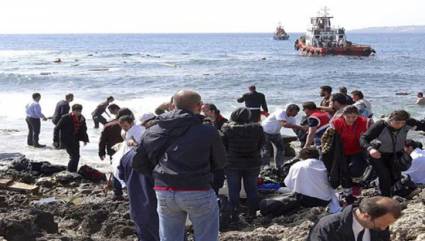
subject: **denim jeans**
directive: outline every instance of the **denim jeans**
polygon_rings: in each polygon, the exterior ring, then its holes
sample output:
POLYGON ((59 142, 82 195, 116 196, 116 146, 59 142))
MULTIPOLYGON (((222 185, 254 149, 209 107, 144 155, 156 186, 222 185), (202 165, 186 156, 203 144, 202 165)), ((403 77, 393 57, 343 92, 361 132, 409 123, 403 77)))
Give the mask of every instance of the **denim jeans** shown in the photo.
POLYGON ((218 241, 219 227, 219 210, 217 201, 217 197, 214 191, 211 189, 207 191, 156 191, 157 200, 158 202, 157 209, 159 217, 160 229, 160 241, 183 241, 185 234, 185 224, 188 216, 192 223, 194 232, 194 239, 197 241, 218 241))
POLYGON ((262 164, 263 166, 271 164, 270 163, 270 158, 272 157, 273 153, 273 148, 272 143, 276 148, 276 157, 275 159, 276 167, 281 167, 284 163, 284 149, 283 140, 280 134, 272 134, 264 133, 265 135, 265 143, 263 147, 262 156, 262 164))
POLYGON ((229 197, 233 210, 237 211, 239 208, 239 204, 241 185, 241 179, 243 179, 244 187, 245 191, 247 195, 248 202, 249 214, 255 214, 258 209, 257 188, 257 178, 259 174, 260 170, 256 168, 252 169, 229 169, 225 170, 228 185, 229 197))

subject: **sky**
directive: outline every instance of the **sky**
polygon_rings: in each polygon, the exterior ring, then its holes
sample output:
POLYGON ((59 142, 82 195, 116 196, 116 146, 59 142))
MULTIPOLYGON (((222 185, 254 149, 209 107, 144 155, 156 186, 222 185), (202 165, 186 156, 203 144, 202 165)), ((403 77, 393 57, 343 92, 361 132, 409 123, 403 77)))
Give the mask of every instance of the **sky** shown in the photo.
POLYGON ((302 0, 179 0, 32 0, 0 0, 0 34, 27 33, 206 33, 229 32, 272 32, 280 21, 288 32, 303 32, 309 25, 309 18, 326 5, 334 17, 333 24, 348 29, 355 29, 367 27, 384 26, 425 25, 425 0, 350 0, 302 0))

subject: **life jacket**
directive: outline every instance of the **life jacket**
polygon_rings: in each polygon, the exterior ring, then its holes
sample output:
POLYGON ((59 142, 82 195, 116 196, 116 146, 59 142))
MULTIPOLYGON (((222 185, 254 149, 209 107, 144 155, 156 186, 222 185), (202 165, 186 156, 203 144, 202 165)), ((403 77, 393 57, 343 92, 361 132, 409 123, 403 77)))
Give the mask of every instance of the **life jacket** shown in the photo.
POLYGON ((328 113, 327 112, 323 112, 319 110, 316 110, 316 111, 312 113, 309 117, 309 118, 313 118, 317 120, 318 120, 319 125, 317 126, 316 135, 317 136, 321 136, 324 132, 329 126, 330 121, 330 117, 328 113))

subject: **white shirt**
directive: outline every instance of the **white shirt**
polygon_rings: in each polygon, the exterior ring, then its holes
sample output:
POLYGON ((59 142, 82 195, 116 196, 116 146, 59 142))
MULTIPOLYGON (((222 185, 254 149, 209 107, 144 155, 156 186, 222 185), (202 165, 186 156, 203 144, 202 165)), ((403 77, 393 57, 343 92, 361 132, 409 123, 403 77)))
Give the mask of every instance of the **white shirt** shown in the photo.
POLYGON ((270 134, 280 134, 281 125, 280 121, 284 121, 290 124, 296 124, 296 120, 295 117, 289 117, 286 112, 285 110, 280 110, 276 111, 270 115, 262 122, 262 126, 265 133, 270 134))
POLYGON ((126 142, 130 140, 133 140, 139 144, 141 143, 142 136, 146 129, 143 126, 135 124, 126 132, 125 133, 125 138, 124 138, 126 142))
POLYGON ((359 223, 353 213, 353 223, 352 227, 354 235, 354 240, 358 241, 357 240, 357 237, 360 232, 364 229, 365 229, 365 231, 363 235, 363 237, 361 241, 370 241, 370 233, 369 229, 366 229, 359 223))
POLYGON ((412 181, 417 184, 425 184, 425 150, 424 150, 417 148, 409 155, 412 157, 412 162, 411 167, 406 171, 402 173, 409 175, 412 181))

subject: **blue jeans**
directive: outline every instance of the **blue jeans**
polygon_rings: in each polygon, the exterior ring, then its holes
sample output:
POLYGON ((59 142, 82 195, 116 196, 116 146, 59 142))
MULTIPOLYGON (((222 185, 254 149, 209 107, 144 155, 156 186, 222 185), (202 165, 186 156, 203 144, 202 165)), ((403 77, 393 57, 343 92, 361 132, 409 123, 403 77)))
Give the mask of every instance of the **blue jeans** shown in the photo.
POLYGON ((185 234, 185 224, 188 216, 192 223, 194 232, 194 239, 197 241, 218 241, 219 227, 219 210, 217 201, 217 197, 214 191, 211 189, 208 191, 156 191, 157 200, 158 202, 157 209, 159 217, 160 241, 183 241, 185 234))
POLYGON ((245 191, 247 195, 248 202, 249 214, 255 214, 258 209, 257 188, 257 178, 260 172, 259 168, 255 168, 251 169, 229 169, 225 170, 225 172, 227 179, 229 195, 230 202, 232 207, 234 211, 238 211, 239 207, 240 194, 241 186, 241 179, 243 179, 244 187, 245 191))
POLYGON ((276 160, 275 158, 276 167, 281 167, 284 163, 284 151, 283 140, 280 134, 272 134, 264 133, 265 135, 265 143, 263 147, 262 156, 262 164, 263 166, 271 164, 270 163, 270 158, 272 157, 273 153, 273 144, 276 148, 276 160))

